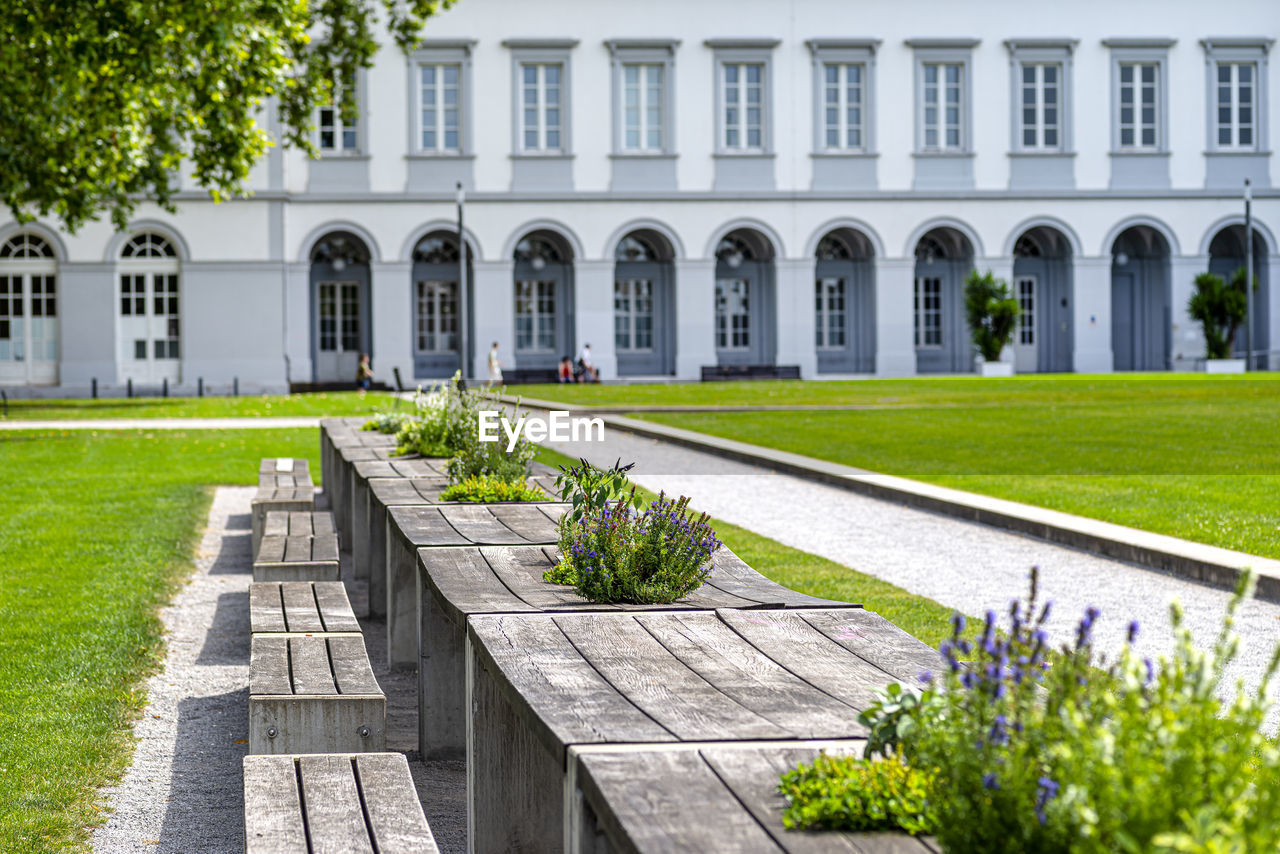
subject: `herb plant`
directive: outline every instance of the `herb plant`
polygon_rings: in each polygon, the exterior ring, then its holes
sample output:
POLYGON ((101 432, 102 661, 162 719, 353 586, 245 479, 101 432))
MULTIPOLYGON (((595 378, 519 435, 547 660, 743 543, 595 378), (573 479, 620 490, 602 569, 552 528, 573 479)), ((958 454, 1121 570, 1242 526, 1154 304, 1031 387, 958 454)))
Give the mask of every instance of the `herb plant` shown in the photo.
POLYGON ((375 413, 360 429, 367 431, 375 431, 386 434, 396 434, 412 419, 408 413, 392 411, 375 413))
POLYGON ((459 501, 479 503, 522 502, 546 500, 547 496, 538 488, 523 482, 510 482, 486 475, 481 475, 467 478, 446 488, 440 495, 440 501, 459 501))
POLYGON ((866 759, 822 753, 813 762, 783 774, 780 788, 789 805, 783 816, 784 825, 789 829, 863 831, 882 831, 903 830, 913 834, 928 834, 936 831, 937 819, 932 802, 933 774, 908 764, 898 755, 866 759))

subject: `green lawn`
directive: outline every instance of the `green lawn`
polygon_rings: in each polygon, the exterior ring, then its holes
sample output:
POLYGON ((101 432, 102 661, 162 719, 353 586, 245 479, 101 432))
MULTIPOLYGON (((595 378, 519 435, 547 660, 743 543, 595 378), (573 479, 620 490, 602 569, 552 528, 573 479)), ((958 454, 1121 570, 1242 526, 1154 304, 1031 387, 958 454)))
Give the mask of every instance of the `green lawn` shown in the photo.
MULTIPOLYGON (((822 557, 787 546, 740 527, 712 519, 712 524, 722 542, 749 565, 767 577, 789 588, 818 597, 861 604, 878 613, 912 635, 935 647, 951 634, 949 620, 953 612, 933 600, 912 594, 894 585, 822 557)), ((547 448, 541 448, 537 456, 540 461, 555 466, 578 463, 577 461, 547 448)), ((691 502, 696 508, 698 497, 694 495, 691 502)))
MULTIPOLYGON (((1003 381, 962 378, 832 383, 748 383, 707 385, 708 396, 731 402, 875 403, 891 398, 903 408, 846 411, 649 413, 640 418, 873 470, 1001 497, 1272 557, 1280 554, 1280 374, 1222 378, 1187 375, 1025 377, 1003 381)), ((701 385, 569 388, 561 399, 587 394, 595 402, 616 403, 630 392, 638 403, 692 402, 701 385)), ((559 390, 544 386, 544 397, 559 390)))
POLYGON ((8 420, 122 419, 139 418, 298 417, 342 416, 370 414, 377 409, 388 409, 409 404, 385 392, 369 392, 363 395, 353 391, 281 395, 241 396, 237 397, 97 399, 23 399, 8 401, 8 420))
POLYGON ((157 611, 191 569, 193 543, 207 516, 211 484, 256 484, 257 463, 262 457, 307 456, 318 474, 318 443, 315 429, 222 431, 21 431, 0 433, 0 467, 5 485, 0 497, 0 745, 0 851, 29 853, 85 849, 86 827, 102 820, 97 789, 126 768, 132 751, 130 729, 144 702, 140 681, 157 668, 163 650, 157 611))

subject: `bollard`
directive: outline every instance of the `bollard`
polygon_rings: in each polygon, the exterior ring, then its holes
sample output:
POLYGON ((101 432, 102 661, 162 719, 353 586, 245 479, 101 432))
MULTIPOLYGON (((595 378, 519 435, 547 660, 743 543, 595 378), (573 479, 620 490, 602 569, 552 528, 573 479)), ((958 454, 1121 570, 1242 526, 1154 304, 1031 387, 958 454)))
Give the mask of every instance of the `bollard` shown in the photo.
POLYGON ((167 399, 168 395, 168 381, 167 377, 162 379, 162 397, 167 399))
POLYGON ((198 378, 197 397, 203 397, 203 392, 204 386, 202 377, 198 378))
POLYGON ((98 382, 95 376, 91 381, 91 398, 96 400, 98 397, 98 382))
POLYGON ((398 392, 403 392, 404 388, 402 380, 399 366, 394 366, 393 372, 398 392))
POLYGON ((132 399, 133 395, 133 382, 131 377, 127 379, 127 397, 132 399))
POLYGON ((2 402, 3 408, 3 417, 8 418, 8 403, 7 394, 4 390, 0 389, 0 402, 2 402))
POLYGON ((233 396, 238 397, 239 391, 238 377, 233 377, 233 396))

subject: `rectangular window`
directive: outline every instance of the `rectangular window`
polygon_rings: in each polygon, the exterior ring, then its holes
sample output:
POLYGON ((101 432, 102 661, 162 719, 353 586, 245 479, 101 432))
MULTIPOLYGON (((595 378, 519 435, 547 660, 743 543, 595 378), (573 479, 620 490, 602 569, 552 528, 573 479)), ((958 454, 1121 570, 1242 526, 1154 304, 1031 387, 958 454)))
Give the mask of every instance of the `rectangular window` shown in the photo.
POLYGON ((922 109, 923 151, 951 151, 960 150, 964 148, 963 104, 964 69, 961 63, 924 63, 922 67, 923 84, 922 109))
POLYGON ((555 322, 556 318, 555 282, 526 280, 515 282, 516 350, 551 352, 555 350, 556 338, 555 322))
POLYGON ((942 344, 942 322, 941 277, 916 277, 914 289, 914 310, 915 346, 919 348, 940 348, 942 344))
POLYGON ((1256 82, 1256 64, 1247 62, 1218 62, 1216 70, 1216 140, 1218 149, 1232 149, 1251 150, 1256 148, 1256 109, 1255 104, 1256 82))
POLYGON ((562 102, 563 74, 563 65, 558 63, 524 63, 520 65, 521 85, 521 131, 522 149, 527 152, 559 152, 563 150, 563 106, 562 102))
POLYGON ((121 316, 135 316, 140 317, 145 316, 146 279, 144 275, 127 275, 121 275, 121 316))
POLYGON ((319 107, 317 120, 318 136, 318 147, 321 152, 331 154, 354 153, 358 150, 358 136, 356 124, 345 124, 338 107, 340 93, 344 91, 355 92, 355 79, 351 78, 336 87, 332 101, 319 107))
POLYGON ((417 319, 417 350, 421 352, 440 352, 451 353, 457 351, 458 310, 457 301, 457 282, 418 281, 416 285, 417 319))
POLYGON ((0 276, 0 361, 21 360, 21 277, 12 277, 0 276), (17 290, 16 293, 11 293, 11 281, 17 290), (15 354, 15 342, 18 346, 15 354))
POLYGON ((1055 63, 1028 63, 1021 64, 1021 115, 1021 145, 1024 150, 1058 150, 1061 146, 1061 89, 1062 67, 1055 63))
POLYGON ((765 67, 763 63, 724 63, 722 67, 723 138, 723 149, 733 151, 761 151, 764 147, 764 81, 765 67))
POLYGON ((824 147, 830 150, 860 150, 864 148, 865 118, 864 88, 865 66, 861 63, 824 63, 823 68, 824 147))
POLYGON ((750 347, 750 313, 749 282, 745 279, 717 279, 716 284, 716 344, 718 349, 727 350, 744 350, 750 347))
POLYGON ((846 344, 845 283, 843 278, 825 278, 817 280, 816 305, 816 345, 818 349, 843 349, 846 344))
POLYGON ((1036 279, 1032 277, 1020 277, 1017 282, 1017 296, 1021 310, 1019 328, 1019 344, 1024 345, 1035 345, 1035 293, 1036 279))
POLYGON ((1156 149, 1160 144, 1158 133, 1160 93, 1159 64, 1152 62, 1133 62, 1119 64, 1119 110, 1118 123, 1120 148, 1125 149, 1156 149))
POLYGON ((456 64, 423 64, 419 66, 420 149, 429 152, 457 154, 460 150, 460 66, 456 64))
POLYGON ((357 352, 360 348, 359 284, 344 281, 341 285, 341 321, 340 325, 342 349, 346 352, 357 352))
POLYGON ((615 281, 615 344, 617 352, 650 352, 653 348, 653 313, 652 282, 645 279, 628 279, 615 281))
POLYGON ((665 67, 660 64, 624 64, 622 68, 623 125, 622 130, 623 149, 632 152, 661 152, 665 147, 665 67))

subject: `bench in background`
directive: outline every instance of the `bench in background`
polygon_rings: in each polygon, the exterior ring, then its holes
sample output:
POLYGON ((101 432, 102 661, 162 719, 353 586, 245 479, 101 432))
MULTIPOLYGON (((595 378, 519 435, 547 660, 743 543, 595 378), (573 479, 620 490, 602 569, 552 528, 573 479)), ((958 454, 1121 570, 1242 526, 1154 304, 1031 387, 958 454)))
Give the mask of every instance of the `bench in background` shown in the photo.
POLYGON ((340 581, 339 547, 332 517, 329 512, 309 512, 276 510, 266 514, 261 539, 253 564, 254 581, 340 581))
POLYGON ((781 380, 801 380, 800 367, 796 365, 716 365, 701 367, 701 381, 760 380, 764 379, 781 380))
POLYGON ((309 472, 308 462, 304 459, 280 458, 270 458, 261 460, 259 472, 259 488, 251 502, 252 555, 256 556, 262 538, 266 515, 269 511, 314 511, 315 487, 309 472))
POLYGON ((255 582, 250 584, 249 595, 251 627, 251 634, 361 634, 361 628, 354 614, 344 585, 339 581, 289 581, 285 582, 255 582))

